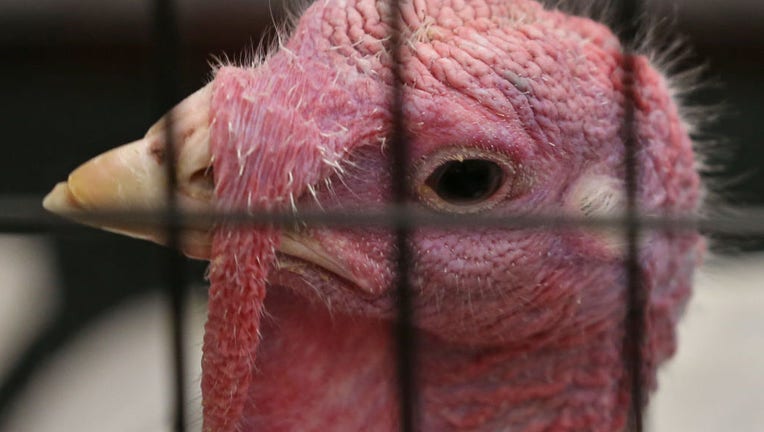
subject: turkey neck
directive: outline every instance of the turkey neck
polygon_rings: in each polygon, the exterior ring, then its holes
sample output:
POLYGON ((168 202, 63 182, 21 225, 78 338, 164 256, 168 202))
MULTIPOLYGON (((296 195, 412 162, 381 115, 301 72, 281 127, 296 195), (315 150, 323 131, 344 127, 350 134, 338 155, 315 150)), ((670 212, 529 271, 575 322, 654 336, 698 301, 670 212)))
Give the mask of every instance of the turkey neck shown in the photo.
MULTIPOLYGON (((560 341, 543 346, 467 347, 450 344, 425 333, 419 333, 417 355, 418 423, 421 431, 616 431, 623 427, 626 417, 627 396, 621 381, 623 374, 620 352, 622 332, 615 321, 585 329, 586 339, 560 341)), ((398 431, 398 407, 393 335, 390 321, 333 313, 323 304, 313 303, 281 287, 269 290, 253 380, 242 426, 244 431, 398 431)))

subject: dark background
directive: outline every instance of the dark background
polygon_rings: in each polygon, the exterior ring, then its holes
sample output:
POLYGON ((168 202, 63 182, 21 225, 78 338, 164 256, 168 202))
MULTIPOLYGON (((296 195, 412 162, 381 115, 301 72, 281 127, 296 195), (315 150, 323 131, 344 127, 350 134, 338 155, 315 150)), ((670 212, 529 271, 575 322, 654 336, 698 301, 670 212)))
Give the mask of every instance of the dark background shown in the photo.
MULTIPOLYGON (((3 156, 0 160, 0 196, 40 199, 80 163, 105 150, 141 137, 161 113, 157 101, 157 70, 152 42, 151 2, 47 0, 33 2, 18 0, 0 4, 0 81, 3 87, 0 111, 3 156)), ((693 54, 681 63, 687 67, 705 64, 701 88, 691 96, 691 102, 706 107, 703 139, 715 141, 717 150, 710 161, 717 169, 708 177, 729 203, 738 206, 764 205, 764 148, 760 141, 764 134, 764 25, 764 3, 760 0, 667 2, 664 8, 649 15, 659 19, 676 15, 673 33, 686 39, 693 54)), ((0 383, 0 421, 4 408, 33 373, 39 361, 63 345, 86 323, 128 298, 162 286, 163 252, 153 245, 90 230, 75 233, 53 235, 60 276, 57 287, 64 302, 53 325, 31 344, 5 382, 0 383)), ((179 87, 185 96, 208 81, 212 56, 227 53, 233 59, 262 40, 262 31, 282 15, 278 7, 259 0, 236 0, 221 9, 217 2, 179 1, 181 38, 179 87)), ((763 244, 755 239, 725 238, 716 247, 723 252, 742 252, 761 249, 763 244)), ((201 281, 205 265, 189 261, 186 268, 189 280, 201 281)))

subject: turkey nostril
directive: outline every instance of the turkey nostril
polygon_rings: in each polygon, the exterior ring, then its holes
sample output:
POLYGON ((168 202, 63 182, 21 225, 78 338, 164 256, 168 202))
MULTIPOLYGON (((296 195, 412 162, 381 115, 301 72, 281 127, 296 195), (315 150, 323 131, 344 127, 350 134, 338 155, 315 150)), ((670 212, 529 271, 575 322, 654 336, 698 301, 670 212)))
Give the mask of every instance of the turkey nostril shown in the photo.
POLYGON ((199 198, 208 199, 212 197, 214 189, 214 172, 213 167, 209 166, 199 169, 191 174, 188 180, 188 193, 194 198, 199 198))

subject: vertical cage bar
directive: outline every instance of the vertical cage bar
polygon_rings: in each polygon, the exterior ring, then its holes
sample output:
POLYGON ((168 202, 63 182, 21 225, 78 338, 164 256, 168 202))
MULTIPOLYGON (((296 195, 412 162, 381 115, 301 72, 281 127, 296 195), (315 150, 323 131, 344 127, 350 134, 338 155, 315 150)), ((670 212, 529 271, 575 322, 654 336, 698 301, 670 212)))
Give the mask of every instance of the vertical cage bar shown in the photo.
MULTIPOLYGON (((397 317, 394 329, 396 344, 396 354, 399 402, 400 430, 404 432, 413 432, 418 429, 417 424, 418 403, 415 374, 416 358, 416 336, 413 324, 413 304, 409 276, 411 256, 408 243, 410 233, 405 221, 398 221, 395 231, 395 238, 397 250, 396 275, 396 295, 397 317)), ((391 48, 393 83, 391 103, 392 114, 391 153, 391 162, 392 188, 394 204, 400 208, 405 206, 408 193, 407 185, 409 154, 403 103, 404 92, 402 78, 404 66, 401 59, 401 45, 402 18, 399 12, 402 0, 391 0, 391 27, 390 44, 391 48)))
MULTIPOLYGON (((638 216, 637 197, 637 140, 634 134, 633 78, 627 78, 624 87, 626 98, 626 106, 624 121, 626 150, 624 160, 626 171, 625 179, 627 202, 626 233, 627 247, 625 261, 627 288, 626 330, 624 344, 624 358, 630 382, 631 406, 629 419, 630 431, 643 432, 643 414, 642 405, 644 397, 641 377, 642 373, 642 348, 644 341, 645 312, 647 299, 642 280, 642 271, 639 259, 639 234, 641 228, 638 216)), ((633 75, 633 56, 629 53, 624 59, 624 74, 633 75)))
MULTIPOLYGON (((169 298, 173 357, 174 381, 173 393, 174 401, 173 429, 177 432, 185 432, 185 402, 184 315, 184 307, 187 293, 184 277, 184 261, 179 252, 180 232, 180 223, 175 192, 177 184, 175 151, 172 114, 169 110, 166 115, 166 144, 164 161, 166 161, 166 217, 165 226, 167 242, 165 274, 167 294, 169 298)), ((155 0, 154 5, 157 81, 156 98, 160 114, 169 109, 176 103, 179 93, 177 84, 178 78, 178 61, 179 37, 175 9, 172 0, 155 0)))
POLYGON ((625 236, 627 246, 624 263, 626 275, 627 290, 624 340, 623 345, 623 359, 626 375, 624 384, 628 386, 630 394, 630 408, 627 420, 627 431, 640 432, 644 430, 643 412, 644 390, 642 386, 642 348, 645 336, 645 317, 647 300, 639 257, 639 235, 641 228, 641 223, 639 218, 638 195, 639 168, 638 163, 639 143, 637 135, 635 112, 636 89, 635 74, 635 46, 637 41, 642 10, 639 0, 622 0, 620 4, 619 19, 623 49, 622 55, 624 110, 621 132, 624 142, 624 179, 626 199, 625 236))

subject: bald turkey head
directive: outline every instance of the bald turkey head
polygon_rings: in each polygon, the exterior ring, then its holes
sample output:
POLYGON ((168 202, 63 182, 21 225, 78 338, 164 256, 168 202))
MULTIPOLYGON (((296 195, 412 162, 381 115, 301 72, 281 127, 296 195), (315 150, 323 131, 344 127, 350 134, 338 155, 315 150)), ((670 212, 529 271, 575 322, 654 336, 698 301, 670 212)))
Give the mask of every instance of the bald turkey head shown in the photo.
MULTIPOLYGON (((172 110, 178 161, 178 197, 181 208, 247 211, 377 211, 391 204, 390 148, 393 75, 389 41, 391 18, 401 18, 403 107, 411 161, 408 177, 410 205, 424 211, 464 215, 562 214, 576 216, 617 215, 623 207, 623 56, 618 40, 600 23, 546 9, 530 0, 404 1, 394 15, 386 2, 371 0, 326 0, 307 8, 288 42, 258 65, 219 67, 212 82, 172 110)), ((420 420, 421 430, 616 431, 625 427, 629 385, 622 361, 626 294, 621 233, 580 229, 502 229, 466 226, 457 228, 418 227, 409 238, 415 323, 420 339, 416 381, 421 393, 420 420)), ((386 228, 278 227, 224 225, 185 232, 183 247, 188 255, 210 260, 210 299, 204 346, 202 387, 205 431, 393 431, 398 423, 390 322, 395 317, 393 234, 386 228)), ((648 214, 675 216, 695 212, 700 199, 689 135, 671 98, 667 81, 642 57, 634 57, 635 120, 639 151, 639 209, 648 214)), ((84 220, 83 209, 162 208, 165 123, 161 120, 143 139, 106 153, 77 169, 46 198, 46 207, 84 220)), ((675 350, 674 326, 689 294, 692 273, 704 246, 698 235, 648 231, 641 240, 640 259, 648 301, 642 382, 654 388, 655 367, 675 350)), ((159 230, 114 225, 102 227, 161 242, 159 230)))

